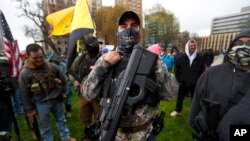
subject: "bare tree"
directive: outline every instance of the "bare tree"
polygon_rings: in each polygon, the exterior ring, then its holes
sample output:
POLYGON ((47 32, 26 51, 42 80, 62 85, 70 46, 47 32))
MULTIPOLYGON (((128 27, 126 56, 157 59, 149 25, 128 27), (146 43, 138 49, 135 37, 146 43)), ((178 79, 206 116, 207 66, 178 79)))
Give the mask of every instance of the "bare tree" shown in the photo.
POLYGON ((54 44, 50 38, 49 39, 49 34, 47 28, 47 26, 45 22, 45 18, 43 15, 42 5, 41 0, 34 3, 27 0, 16 0, 18 3, 18 9, 20 9, 22 11, 20 17, 25 17, 32 21, 32 24, 33 22, 34 26, 27 26, 27 25, 24 27, 25 33, 26 36, 31 37, 33 38, 35 42, 38 41, 43 41, 46 49, 49 45, 51 47, 54 52, 58 54, 58 52, 54 44))
POLYGON ((177 49, 178 47, 179 51, 184 52, 185 50, 185 46, 188 41, 190 38, 189 32, 188 31, 184 31, 180 33, 179 33, 177 41, 177 49))
POLYGON ((94 20, 96 25, 97 31, 97 35, 99 38, 103 38, 105 40, 106 44, 110 44, 115 45, 117 44, 117 40, 116 35, 118 25, 117 24, 116 20, 118 20, 120 15, 125 11, 129 9, 126 7, 118 6, 114 6, 116 7, 103 7, 95 13, 94 18, 95 16, 94 20))
POLYGON ((165 8, 161 6, 163 5, 157 4, 150 9, 145 11, 145 29, 146 43, 149 44, 159 43, 166 47, 169 43, 172 43, 172 45, 177 38, 178 38, 179 28, 179 23, 173 14, 166 10, 165 9, 165 8))

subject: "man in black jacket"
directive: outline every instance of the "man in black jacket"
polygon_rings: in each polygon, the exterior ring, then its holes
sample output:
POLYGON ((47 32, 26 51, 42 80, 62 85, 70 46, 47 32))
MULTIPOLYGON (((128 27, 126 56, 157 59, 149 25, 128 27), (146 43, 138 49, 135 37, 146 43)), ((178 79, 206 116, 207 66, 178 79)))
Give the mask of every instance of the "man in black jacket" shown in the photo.
MULTIPOLYGON (((204 130, 206 126, 211 127, 211 123, 216 123, 212 128, 217 134, 216 140, 223 141, 228 141, 230 136, 229 134, 230 130, 230 125, 241 124, 250 124, 250 115, 249 111, 250 103, 250 62, 250 28, 247 29, 242 31, 231 43, 226 53, 227 63, 222 64, 211 68, 202 74, 197 84, 192 103, 189 119, 189 124, 196 130, 196 134, 203 135, 203 139, 211 138, 211 136, 204 137, 204 133, 201 132, 197 126, 200 122, 198 121, 206 120, 203 128, 204 130), (205 108, 215 104, 213 103, 217 103, 218 112, 214 112, 211 116, 205 108)), ((208 108, 210 111, 215 109, 208 108)), ((211 130, 210 128, 205 130, 211 130)))
POLYGON ((197 53, 197 49, 196 45, 197 45, 195 40, 192 39, 188 41, 185 47, 185 53, 176 58, 175 63, 175 74, 176 78, 180 85, 179 86, 179 90, 177 98, 176 107, 174 111, 170 114, 173 118, 174 117, 180 114, 182 110, 184 97, 188 95, 189 91, 192 99, 195 88, 197 81, 200 76, 205 69, 205 67, 201 55, 197 53))
MULTIPOLYGON (((81 80, 85 79, 93 68, 94 68, 94 65, 97 60, 99 56, 99 43, 97 38, 93 36, 88 36, 84 38, 86 39, 82 39, 82 54, 77 57, 74 61, 70 69, 71 69, 71 76, 73 72, 77 75, 80 80, 78 80, 74 77, 70 77, 73 84, 75 88, 79 88, 80 86, 81 80)), ((98 118, 100 107, 99 103, 98 103, 97 99, 94 99, 90 101, 88 101, 81 95, 80 91, 78 91, 79 99, 78 101, 79 105, 79 110, 80 118, 82 122, 85 127, 86 132, 87 131, 89 126, 97 120, 98 118), (94 117, 95 120, 93 120, 93 115, 94 117)), ((92 135, 88 135, 84 133, 84 139, 87 140, 92 135)))

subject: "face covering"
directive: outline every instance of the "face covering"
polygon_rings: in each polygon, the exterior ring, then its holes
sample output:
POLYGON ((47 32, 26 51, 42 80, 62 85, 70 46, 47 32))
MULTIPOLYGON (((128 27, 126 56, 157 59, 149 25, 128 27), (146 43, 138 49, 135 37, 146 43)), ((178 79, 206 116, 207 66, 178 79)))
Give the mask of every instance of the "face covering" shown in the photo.
POLYGON ((87 51, 89 51, 87 52, 93 55, 97 55, 99 52, 99 47, 98 46, 94 46, 87 44, 85 46, 87 51))
POLYGON ((118 31, 117 35, 118 37, 119 44, 118 48, 122 51, 128 53, 132 52, 134 45, 138 43, 140 38, 140 33, 138 29, 138 31, 132 28, 127 28, 129 29, 126 29, 120 32, 118 31))
POLYGON ((229 58, 230 62, 236 65, 245 66, 249 66, 250 64, 250 46, 244 45, 240 45, 242 46, 236 46, 232 47, 230 51, 228 51, 227 55, 229 58))

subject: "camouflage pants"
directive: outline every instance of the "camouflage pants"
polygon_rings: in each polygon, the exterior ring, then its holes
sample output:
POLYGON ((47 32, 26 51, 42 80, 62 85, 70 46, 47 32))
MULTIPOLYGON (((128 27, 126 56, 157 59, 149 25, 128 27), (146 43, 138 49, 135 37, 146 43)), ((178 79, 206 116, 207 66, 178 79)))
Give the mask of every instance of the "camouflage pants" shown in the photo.
POLYGON ((138 132, 132 133, 127 133, 123 132, 119 127, 115 140, 116 141, 146 141, 149 136, 150 135, 153 128, 152 124, 151 123, 148 127, 143 130, 138 132))

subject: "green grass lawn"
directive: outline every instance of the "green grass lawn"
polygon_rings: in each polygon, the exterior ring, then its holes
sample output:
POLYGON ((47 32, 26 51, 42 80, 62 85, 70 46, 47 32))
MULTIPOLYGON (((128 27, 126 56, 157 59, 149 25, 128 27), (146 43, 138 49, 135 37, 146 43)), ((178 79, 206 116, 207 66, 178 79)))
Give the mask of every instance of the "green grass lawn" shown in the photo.
MULTIPOLYGON (((164 128, 161 133, 157 136, 157 141, 190 141, 192 140, 191 135, 191 129, 188 125, 187 121, 188 119, 189 109, 191 101, 189 97, 184 100, 184 106, 182 114, 176 118, 170 117, 170 114, 175 107, 175 101, 171 102, 165 102, 165 101, 160 103, 160 109, 158 109, 166 112, 165 117, 165 124, 164 128)), ((79 118, 78 107, 78 97, 75 93, 72 98, 73 109, 71 118, 67 120, 68 122, 68 127, 70 130, 72 137, 74 137, 79 141, 82 136, 82 134, 83 128, 79 118)), ((22 141, 36 141, 36 140, 32 138, 31 133, 28 129, 24 116, 19 116, 18 119, 18 124, 20 129, 21 137, 22 141)), ((59 135, 52 116, 51 120, 55 141, 60 141, 59 135)), ((13 141, 18 141, 16 137, 14 130, 13 133, 13 141)))

